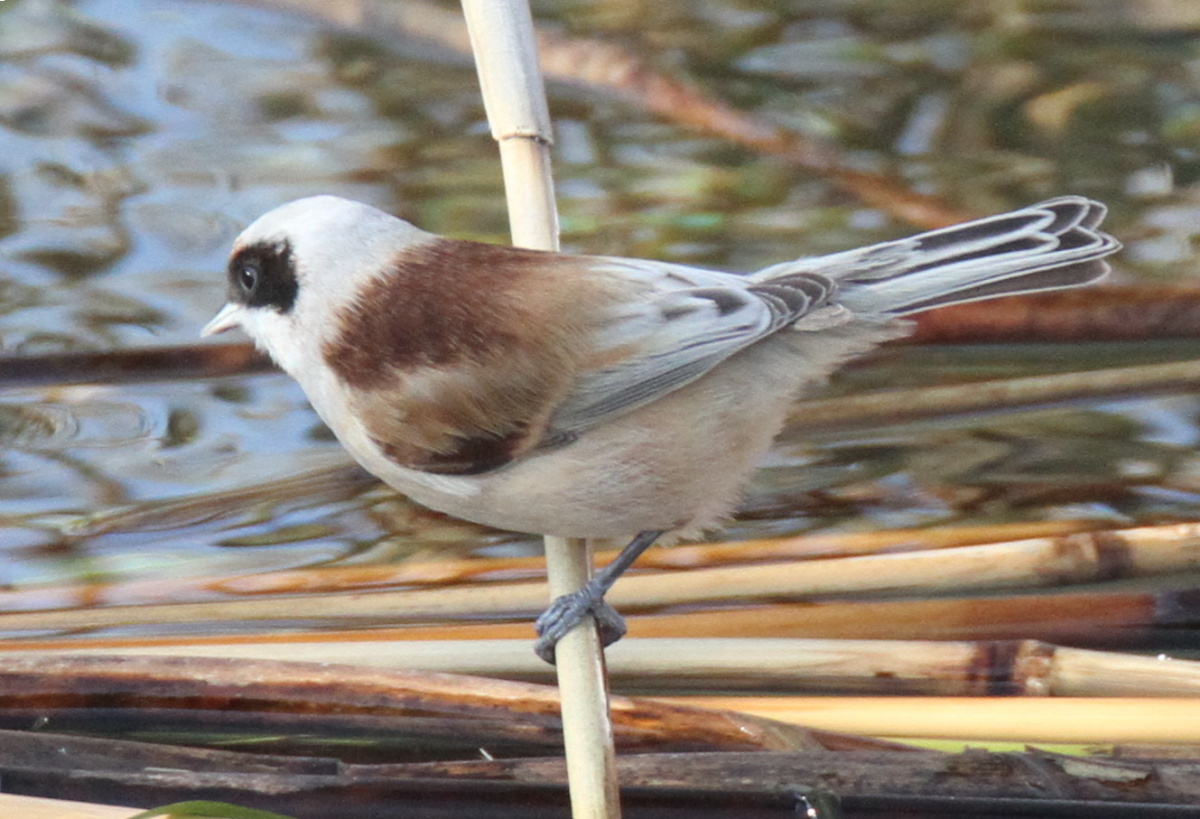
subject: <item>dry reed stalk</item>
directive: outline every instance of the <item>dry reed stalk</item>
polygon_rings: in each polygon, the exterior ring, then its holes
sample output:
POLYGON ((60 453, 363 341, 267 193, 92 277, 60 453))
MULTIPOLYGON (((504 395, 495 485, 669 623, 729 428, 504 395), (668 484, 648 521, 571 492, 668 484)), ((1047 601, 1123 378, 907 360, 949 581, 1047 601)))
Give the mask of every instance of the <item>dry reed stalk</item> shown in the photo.
MULTIPOLYGON (((916 600, 847 601, 839 600, 747 606, 740 608, 689 609, 686 613, 633 616, 629 620, 630 636, 638 638, 680 638, 699 637, 924 640, 1036 640, 1094 646, 1120 646, 1142 644, 1160 634, 1178 633, 1200 620, 1200 598, 1190 589, 1151 593, 1061 593, 916 600)), ((247 632, 243 627, 231 634, 107 637, 28 639, 0 643, 0 651, 108 647, 152 647, 166 645, 225 645, 254 642, 321 642, 528 639, 528 623, 518 622, 473 623, 342 630, 330 629, 247 632)))
POLYGON ((1200 662, 1059 647, 1031 640, 991 643, 888 641, 793 640, 768 638, 753 640, 719 639, 651 640, 648 646, 612 652, 612 675, 631 687, 649 681, 671 681, 681 686, 727 687, 784 684, 795 690, 814 689, 832 692, 869 692, 961 696, 1012 694, 1026 696, 1200 698, 1200 662))
POLYGON ((266 355, 248 343, 222 344, 204 344, 88 352, 83 351, 0 356, 0 387, 9 388, 79 384, 132 383, 156 380, 176 381, 191 378, 212 378, 275 371, 275 366, 266 355))
MULTIPOLYGON (((385 731, 397 729, 397 721, 414 721, 406 733, 441 735, 448 745, 460 745, 468 758, 478 759, 477 750, 493 740, 506 746, 512 740, 539 755, 558 754, 562 740, 559 691, 554 687, 502 680, 354 665, 221 658, 138 655, 13 655, 0 656, 0 700, 8 721, 38 720, 44 714, 90 713, 106 725, 120 724, 123 720, 110 721, 114 711, 123 712, 140 726, 161 728, 160 720, 177 726, 223 723, 257 726, 253 730, 277 730, 284 722, 302 731, 307 718, 372 735, 375 727, 385 731)), ((825 740, 806 731, 738 715, 687 708, 641 698, 613 697, 612 711, 616 737, 629 753, 689 748, 717 751, 780 750, 826 747, 825 740)))
POLYGON ((1200 361, 1184 361, 975 382, 968 384, 878 391, 827 399, 802 400, 793 407, 788 423, 794 428, 806 430, 829 429, 843 430, 864 427, 875 427, 960 414, 986 413, 1041 406, 1072 401, 1130 395, 1189 392, 1200 386, 1200 361))
MULTIPOLYGON (((499 144, 513 241, 518 246, 551 251, 559 249, 557 212, 555 207, 549 148, 552 140, 551 121, 542 80, 531 12, 526 2, 496 2, 492 0, 463 0, 462 4, 492 134, 499 144)), ((556 655, 572 812, 575 819, 617 819, 620 814, 613 740, 602 650, 593 620, 588 616, 558 643, 556 655)), ((591 578, 591 549, 580 540, 546 537, 545 550, 551 597, 575 592, 591 578)))
POLYGON ((822 730, 894 738, 931 738, 1110 745, 1126 743, 1200 743, 1200 699, 1084 698, 1075 699, 1055 698, 780 697, 719 697, 697 696, 666 698, 670 702, 693 707, 723 709, 822 730))
POLYGON ((0 816, 28 819, 128 819, 141 811, 137 808, 95 804, 55 799, 7 794, 0 794, 0 816))
MULTIPOLYGON (((633 639, 616 645, 606 655, 609 679, 627 689, 707 689, 957 696, 1018 695, 1026 696, 1200 698, 1200 662, 1059 647, 1031 640, 998 643, 879 640, 811 640, 775 638, 633 639)), ((403 641, 380 636, 337 641, 296 637, 291 640, 208 642, 179 641, 137 646, 54 647, 52 643, 34 651, 15 648, 21 655, 181 656, 336 663, 413 671, 443 672, 547 683, 553 672, 529 653, 527 640, 446 641, 403 641)))
MULTIPOLYGON (((724 600, 742 602, 761 598, 791 599, 850 594, 943 594, 957 591, 1062 586, 1193 571, 1200 567, 1200 524, 1177 524, 937 550, 625 576, 608 595, 613 605, 630 610, 724 600)), ((542 584, 533 582, 491 583, 467 588, 396 590, 172 604, 0 613, 0 631, 93 629, 120 625, 305 619, 333 621, 341 619, 413 622, 484 615, 524 615, 539 610, 544 604, 542 584)))
MULTIPOLYGON (((0 611, 197 601, 229 596, 243 597, 282 594, 342 593, 379 590, 389 587, 436 587, 543 577, 545 570, 544 558, 411 559, 395 564, 359 566, 322 566, 248 575, 217 575, 19 588, 0 591, 0 611)), ((807 535, 792 537, 689 545, 652 550, 638 560, 639 569, 692 569, 794 559, 857 555, 888 551, 909 552, 1032 538, 1061 536, 1100 528, 1101 523, 1084 521, 1034 521, 989 525, 807 535)), ((135 523, 131 530, 197 521, 216 508, 224 509, 237 497, 241 513, 248 497, 258 497, 254 487, 203 496, 211 501, 190 499, 133 512, 114 512, 102 517, 106 526, 117 519, 135 523)), ((350 466, 314 472, 266 484, 268 497, 278 490, 285 497, 340 496, 361 472, 350 466)), ((597 554, 601 561, 615 553, 615 549, 597 554)))
POLYGON ((1161 287, 1142 281, 1132 285, 1107 284, 1099 288, 1086 288, 995 300, 987 304, 975 302, 927 312, 917 317, 915 333, 906 341, 919 344, 990 343, 1026 343, 1031 340, 1081 343, 1158 340, 1172 338, 1195 338, 1200 331, 1200 290, 1193 285, 1161 287))
POLYGON ((1163 654, 1153 656, 1058 648, 1053 658, 1031 656, 1025 661, 1029 671, 1040 675, 1040 682, 1052 696, 1064 691, 1075 697, 1117 697, 1140 698, 1175 697, 1200 697, 1200 678, 1197 673, 1200 663, 1175 659, 1163 654))
POLYGON ((640 557, 637 565, 644 569, 685 569, 761 562, 874 554, 881 552, 908 552, 1005 542, 1031 538, 1064 536, 1109 526, 1104 523, 1080 520, 1034 521, 912 529, 878 530, 855 532, 818 533, 787 537, 684 545, 652 550, 640 557))
MULTIPOLYGON (((630 636, 637 638, 670 637, 763 637, 912 640, 1008 640, 1031 639, 1080 645, 1127 646, 1151 641, 1156 630, 1186 630, 1200 618, 1200 602, 1190 590, 1154 593, 1060 593, 912 600, 828 600, 817 603, 800 602, 732 608, 692 609, 684 613, 637 616, 630 619, 630 636)), ((410 628, 407 639, 463 639, 510 636, 500 631, 504 623, 473 626, 410 628)))
POLYGON ((802 561, 627 577, 610 592, 614 603, 627 607, 655 607, 702 601, 825 596, 834 594, 923 593, 1026 587, 1058 586, 1190 571, 1200 568, 1200 524, 1176 524, 1113 531, 1078 533, 1062 537, 1038 538, 961 548, 802 561))

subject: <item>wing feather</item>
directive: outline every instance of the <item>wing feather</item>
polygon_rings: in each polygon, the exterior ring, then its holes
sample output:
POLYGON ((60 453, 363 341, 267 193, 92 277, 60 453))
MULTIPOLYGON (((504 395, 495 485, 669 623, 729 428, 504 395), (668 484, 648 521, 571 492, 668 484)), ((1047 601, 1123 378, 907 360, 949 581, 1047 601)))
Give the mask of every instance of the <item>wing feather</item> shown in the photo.
POLYGON ((768 283, 757 283, 738 275, 663 264, 612 259, 606 265, 647 284, 648 298, 627 304, 625 311, 612 317, 596 336, 599 361, 606 361, 614 350, 624 352, 618 361, 585 368, 575 380, 572 389, 551 417, 549 428, 554 434, 570 436, 648 403, 695 380, 737 352, 790 325, 826 304, 835 288, 831 280, 819 274, 803 273, 778 278, 768 283))

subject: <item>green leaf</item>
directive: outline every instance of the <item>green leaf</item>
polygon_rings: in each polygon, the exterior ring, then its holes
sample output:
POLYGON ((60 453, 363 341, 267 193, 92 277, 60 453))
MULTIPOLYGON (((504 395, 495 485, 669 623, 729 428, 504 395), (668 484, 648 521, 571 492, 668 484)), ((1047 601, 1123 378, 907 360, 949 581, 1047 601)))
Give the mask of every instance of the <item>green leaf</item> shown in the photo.
POLYGON ((209 801, 185 801, 155 808, 136 814, 128 819, 153 819, 153 817, 169 817, 173 819, 188 819, 192 817, 208 817, 212 819, 294 819, 294 817, 263 810, 249 808, 226 803, 209 801))

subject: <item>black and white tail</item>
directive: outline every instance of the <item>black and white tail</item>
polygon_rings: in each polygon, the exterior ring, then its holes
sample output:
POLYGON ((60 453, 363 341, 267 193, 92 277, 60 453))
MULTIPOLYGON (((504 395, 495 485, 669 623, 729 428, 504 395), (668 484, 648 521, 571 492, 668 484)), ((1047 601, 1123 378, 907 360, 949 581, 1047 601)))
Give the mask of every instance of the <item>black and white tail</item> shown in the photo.
POLYGON ((1010 295, 1083 286, 1104 277, 1110 270, 1105 258, 1120 249, 1121 244, 1111 236, 1097 229, 1107 210, 1103 204, 1079 196, 1066 196, 1039 203, 1019 210, 860 249, 772 266, 751 276, 761 282, 803 271, 822 274, 837 282, 836 301, 859 315, 882 314, 899 316, 948 305, 1010 295))

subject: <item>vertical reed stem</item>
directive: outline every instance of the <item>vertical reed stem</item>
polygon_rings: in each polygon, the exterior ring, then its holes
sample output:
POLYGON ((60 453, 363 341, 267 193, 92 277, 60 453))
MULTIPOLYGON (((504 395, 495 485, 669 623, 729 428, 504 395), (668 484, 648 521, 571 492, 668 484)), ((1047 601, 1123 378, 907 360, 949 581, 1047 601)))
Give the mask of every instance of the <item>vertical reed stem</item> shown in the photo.
MULTIPOLYGON (((462 0, 492 134, 499 144, 514 245, 537 249, 558 250, 558 226, 550 164, 551 126, 539 65, 531 15, 527 3, 510 0, 462 0)), ((590 616, 561 640, 556 648, 557 666, 568 777, 574 819, 619 819, 620 813, 608 695, 602 648, 590 616)), ((592 575, 591 550, 585 540, 546 537, 545 546, 551 597, 556 597, 580 589, 592 575)))

